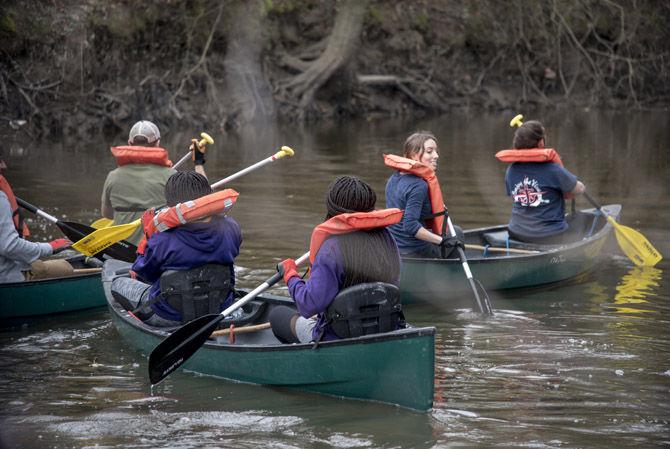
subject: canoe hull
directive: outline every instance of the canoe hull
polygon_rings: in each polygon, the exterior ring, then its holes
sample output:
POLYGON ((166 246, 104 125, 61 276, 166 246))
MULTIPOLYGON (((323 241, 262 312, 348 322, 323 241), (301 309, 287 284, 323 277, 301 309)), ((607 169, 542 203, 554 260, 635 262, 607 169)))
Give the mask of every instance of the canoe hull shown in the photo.
POLYGON ((62 313, 91 309, 104 306, 106 302, 102 286, 100 272, 69 277, 4 284, 0 284, 0 325, 4 327, 19 325, 41 317, 62 313))
MULTIPOLYGON (((484 257, 481 252, 467 251, 468 263, 475 279, 480 282, 488 290, 500 290, 531 287, 559 282, 574 277, 587 271, 595 265, 608 238, 612 233, 612 227, 605 221, 600 229, 590 237, 579 242, 556 247, 531 254, 510 254, 490 253, 484 257)), ((400 284, 402 304, 433 302, 445 303, 455 298, 471 295, 471 290, 465 276, 462 264, 457 259, 427 259, 403 258, 400 284)), ((506 226, 498 226, 493 228, 482 228, 465 232, 466 244, 483 245, 482 236, 485 232, 506 230, 506 226)), ((609 205, 609 210, 617 216, 620 209, 619 205, 609 205)))
MULTIPOLYGON (((235 344, 229 344, 227 336, 207 343, 184 364, 185 370, 241 382, 290 388, 348 398, 383 402, 421 411, 428 411, 432 406, 434 387, 434 327, 404 329, 393 332, 323 343, 315 350, 312 344, 279 344, 268 329, 248 334, 237 334, 235 344)), ((130 315, 111 299, 106 285, 108 303, 117 331, 131 345, 147 356, 166 337, 166 332, 146 325, 130 315)), ((268 303, 268 309, 276 305, 294 304, 288 298, 272 295, 261 295, 262 300, 268 303)), ((267 311, 257 321, 267 321, 267 311)))

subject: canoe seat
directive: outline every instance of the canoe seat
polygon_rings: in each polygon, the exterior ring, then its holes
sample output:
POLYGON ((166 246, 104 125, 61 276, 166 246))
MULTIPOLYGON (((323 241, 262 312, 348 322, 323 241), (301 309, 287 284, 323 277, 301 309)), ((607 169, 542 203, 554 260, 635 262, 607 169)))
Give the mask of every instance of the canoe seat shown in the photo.
POLYGON ((504 229, 503 230, 492 232, 487 232, 483 234, 483 238, 489 245, 493 247, 505 248, 530 249, 537 249, 538 245, 530 243, 523 242, 509 238, 508 230, 504 229))

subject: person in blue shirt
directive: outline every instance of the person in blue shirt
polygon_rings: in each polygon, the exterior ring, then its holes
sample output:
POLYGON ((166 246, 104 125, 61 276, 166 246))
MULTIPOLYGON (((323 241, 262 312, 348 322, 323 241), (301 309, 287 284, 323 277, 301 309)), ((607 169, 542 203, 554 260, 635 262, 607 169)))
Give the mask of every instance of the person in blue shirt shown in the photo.
MULTIPOLYGON (((463 232, 459 227, 455 226, 457 238, 453 238, 448 235, 442 236, 432 231, 428 225, 426 217, 430 217, 433 213, 429 193, 429 185, 425 180, 415 174, 397 171, 388 179, 385 190, 387 208, 398 208, 405 211, 401 223, 390 226, 389 229, 397 244, 401 255, 405 257, 430 258, 441 258, 443 251, 446 257, 456 257, 456 246, 462 246, 463 232)), ((421 163, 437 171, 439 155, 437 138, 429 131, 419 131, 409 136, 406 140, 403 147, 403 156, 421 163)))
MULTIPOLYGON (((507 169, 505 177, 506 193, 512 198, 513 206, 509 226, 509 235, 512 239, 530 243, 545 244, 555 244, 568 242, 577 238, 583 226, 583 215, 579 214, 565 218, 565 194, 573 197, 584 192, 585 186, 576 176, 562 166, 557 154, 554 159, 544 162, 513 162, 507 169)), ((532 120, 524 123, 516 130, 513 140, 513 148, 529 154, 541 154, 552 151, 545 148, 545 127, 538 121, 532 120)))
MULTIPOLYGON (((136 315, 148 324, 156 326, 175 326, 182 323, 182 315, 176 306, 165 298, 160 297, 161 293, 160 279, 163 274, 170 270, 182 272, 209 264, 223 265, 230 280, 230 288, 219 308, 220 312, 232 303, 234 295, 234 261, 239 253, 242 240, 242 233, 239 225, 233 218, 222 215, 215 215, 154 234, 149 238, 143 254, 139 255, 131 268, 138 279, 118 278, 112 282, 112 290, 122 297, 127 299, 132 309, 137 310, 136 315)), ((212 190, 206 178, 200 173, 186 171, 173 174, 168 180, 165 187, 166 205, 171 206, 211 194, 212 190)))
MULTIPOLYGON (((284 343, 303 343, 320 340, 327 341, 341 338, 326 324, 324 314, 333 300, 342 289, 359 284, 373 282, 382 282, 397 285, 400 277, 400 257, 395 243, 386 227, 378 227, 368 230, 352 230, 346 233, 331 236, 325 239, 314 256, 309 278, 305 280, 298 274, 295 261, 291 259, 285 260, 277 266, 297 307, 297 314, 295 309, 283 306, 274 308, 269 316, 273 331, 279 340, 284 343)), ((361 212, 375 214, 376 193, 368 184, 358 178, 350 176, 341 176, 330 185, 326 200, 327 210, 326 221, 341 214, 361 212)))

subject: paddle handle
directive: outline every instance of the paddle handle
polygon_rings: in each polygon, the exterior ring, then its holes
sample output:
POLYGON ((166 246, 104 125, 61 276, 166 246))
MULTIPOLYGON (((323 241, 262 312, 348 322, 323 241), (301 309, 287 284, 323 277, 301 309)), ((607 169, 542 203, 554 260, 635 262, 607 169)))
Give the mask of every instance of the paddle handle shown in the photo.
MULTIPOLYGON (((279 281, 282 277, 281 273, 277 272, 260 285, 220 313, 221 317, 226 317, 253 299, 258 295, 279 281)), ((309 251, 296 259, 296 265, 299 266, 309 259, 309 251)))
MULTIPOLYGON (((200 146, 207 144, 213 144, 214 140, 206 133, 202 132, 201 135, 202 139, 198 142, 200 146)), ((190 149, 178 162, 174 164, 172 168, 176 169, 182 165, 188 160, 192 153, 190 149)))
POLYGON ((44 218, 53 223, 57 223, 59 220, 55 217, 39 209, 35 206, 25 201, 20 198, 16 197, 17 204, 29 211, 33 213, 44 218))

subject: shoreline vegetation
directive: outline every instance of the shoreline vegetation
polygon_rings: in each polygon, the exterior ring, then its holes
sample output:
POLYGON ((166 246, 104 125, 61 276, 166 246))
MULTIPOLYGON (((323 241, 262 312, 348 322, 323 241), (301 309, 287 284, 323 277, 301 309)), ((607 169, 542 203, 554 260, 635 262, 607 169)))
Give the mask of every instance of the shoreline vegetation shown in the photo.
POLYGON ((0 8, 0 129, 21 129, 39 138, 124 132, 139 117, 163 125, 189 124, 232 131, 243 125, 276 121, 307 122, 331 118, 417 116, 474 108, 496 110, 575 106, 666 111, 670 106, 670 11, 668 2, 621 0, 501 1, 485 0, 391 1, 375 0, 194 0, 186 2, 175 0, 84 0, 41 2, 20 0, 0 8))

